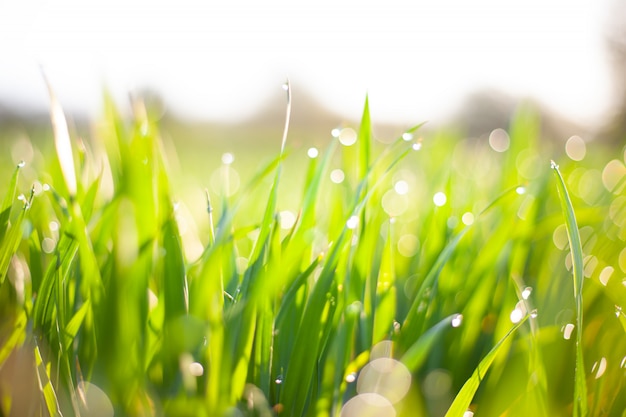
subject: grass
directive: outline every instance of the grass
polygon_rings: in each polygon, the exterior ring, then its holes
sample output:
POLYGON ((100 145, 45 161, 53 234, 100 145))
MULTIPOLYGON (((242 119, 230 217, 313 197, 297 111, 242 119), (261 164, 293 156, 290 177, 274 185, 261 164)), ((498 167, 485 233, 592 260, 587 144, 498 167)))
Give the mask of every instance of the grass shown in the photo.
POLYGON ((33 159, 32 165, 2 161, 5 179, 0 217, 0 415, 352 416, 375 415, 517 416, 538 415, 620 415, 626 407, 626 315, 621 311, 626 297, 626 209, 624 152, 590 143, 583 161, 571 161, 558 144, 541 138, 539 117, 531 108, 521 105, 508 130, 509 146, 496 153, 486 141, 465 139, 448 129, 428 134, 415 125, 390 145, 375 141, 367 100, 354 145, 344 145, 335 137, 324 150, 290 149, 287 118, 282 144, 277 137, 275 155, 250 176, 227 155, 220 166, 207 166, 204 186, 171 168, 170 145, 138 101, 131 121, 124 120, 108 97, 91 141, 83 141, 69 132, 61 107, 51 90, 55 153, 33 159))

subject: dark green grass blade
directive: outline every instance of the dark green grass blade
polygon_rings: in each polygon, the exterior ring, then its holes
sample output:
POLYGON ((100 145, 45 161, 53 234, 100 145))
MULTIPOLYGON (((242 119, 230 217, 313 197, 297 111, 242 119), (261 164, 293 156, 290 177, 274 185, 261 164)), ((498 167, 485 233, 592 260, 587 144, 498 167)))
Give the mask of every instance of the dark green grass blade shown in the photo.
POLYGON ((587 389, 583 353, 582 339, 583 321, 583 305, 582 290, 584 277, 583 270, 583 254, 581 240, 574 211, 568 191, 557 164, 552 161, 551 166, 557 181, 557 188, 562 211, 565 218, 565 222, 572 259, 573 279, 573 284, 576 309, 576 360, 574 394, 574 416, 582 416, 586 415, 588 411, 587 396, 587 389))
POLYGON ((489 352, 481 361, 470 378, 466 382, 458 393, 446 414, 446 417, 462 417, 468 409, 476 391, 486 374, 490 366, 504 343, 529 317, 528 315, 508 331, 508 332, 489 352))

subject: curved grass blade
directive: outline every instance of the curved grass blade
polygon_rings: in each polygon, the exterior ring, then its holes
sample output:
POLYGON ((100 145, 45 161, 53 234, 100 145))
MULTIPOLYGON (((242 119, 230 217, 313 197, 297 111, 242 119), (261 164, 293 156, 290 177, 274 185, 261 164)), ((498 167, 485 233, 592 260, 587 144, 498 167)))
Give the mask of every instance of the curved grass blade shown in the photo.
POLYGON ((584 277, 583 272, 583 256, 581 240, 574 211, 568 191, 558 166, 554 161, 551 161, 551 167, 557 180, 557 188, 563 214, 565 218, 565 222, 572 260, 573 280, 574 295, 576 307, 576 359, 575 374, 574 397, 574 416, 582 416, 586 415, 588 410, 587 397, 587 389, 585 375, 585 371, 582 348, 583 308, 582 290, 584 277))
POLYGON ((76 195, 77 187, 76 173, 75 168, 70 138, 66 120, 63 110, 45 73, 43 76, 47 86, 50 98, 50 114, 54 135, 55 147, 61 170, 69 195, 72 197, 76 195))
POLYGON ((455 314, 445 318, 422 334, 419 338, 404 354, 401 359, 401 362, 412 372, 418 371, 425 361, 430 350, 441 333, 446 329, 452 327, 452 320, 459 315, 455 314))
POLYGON ((40 389, 43 394, 47 410, 50 416, 55 417, 62 417, 62 414, 60 410, 58 398, 50 379, 46 365, 43 361, 38 345, 35 343, 34 352, 36 362, 37 374, 40 389))
POLYGON ((531 316, 527 315, 522 320, 509 330, 505 336, 501 339, 498 342, 482 360, 474 371, 472 375, 465 383, 455 398, 445 417, 462 417, 467 410, 473 398, 475 393, 499 351, 506 340, 531 316))

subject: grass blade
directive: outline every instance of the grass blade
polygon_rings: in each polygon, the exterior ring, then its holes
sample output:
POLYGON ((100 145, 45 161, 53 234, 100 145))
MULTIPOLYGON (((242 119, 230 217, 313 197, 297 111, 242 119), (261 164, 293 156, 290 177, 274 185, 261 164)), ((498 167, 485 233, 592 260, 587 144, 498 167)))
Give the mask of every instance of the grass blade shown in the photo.
POLYGON ((445 416, 448 417, 462 417, 470 405, 475 393, 499 351, 506 341, 529 317, 528 315, 508 331, 508 332, 489 352, 481 361, 469 379, 465 383, 457 395, 445 416))
POLYGON ((583 318, 583 305, 582 290, 584 277, 583 270, 583 254, 581 240, 575 214, 568 191, 558 166, 554 161, 551 161, 551 167, 557 180, 557 188, 562 211, 565 218, 565 222, 572 260, 573 280, 573 284, 576 309, 576 360, 574 394, 574 416, 582 416, 586 415, 588 411, 587 396, 587 389, 584 364, 582 340, 583 318))

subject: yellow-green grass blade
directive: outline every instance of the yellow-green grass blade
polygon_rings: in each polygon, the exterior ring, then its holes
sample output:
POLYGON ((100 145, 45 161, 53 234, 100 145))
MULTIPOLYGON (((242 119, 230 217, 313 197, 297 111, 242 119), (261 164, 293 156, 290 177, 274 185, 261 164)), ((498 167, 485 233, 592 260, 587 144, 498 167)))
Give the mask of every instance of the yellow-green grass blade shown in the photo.
POLYGON ((361 179, 365 177, 369 169, 371 154, 372 139, 371 126, 371 120, 369 108, 369 99, 367 95, 366 97, 361 120, 361 122, 357 138, 358 148, 358 165, 357 178, 361 179))
POLYGON ((324 359, 319 366, 324 369, 321 374, 320 391, 314 406, 314 415, 320 416, 329 415, 337 415, 341 407, 342 397, 346 390, 348 381, 345 380, 345 374, 351 360, 355 339, 355 331, 362 306, 358 303, 354 303, 342 309, 340 320, 334 325, 336 330, 324 359))
POLYGON ((329 301, 326 295, 330 289, 335 276, 335 271, 341 255, 345 247, 348 234, 345 228, 338 239, 333 245, 305 307, 300 327, 296 331, 296 336, 293 355, 288 365, 280 398, 285 407, 287 413, 293 415, 302 415, 305 411, 310 391, 315 380, 314 376, 315 368, 320 352, 323 335, 324 324, 328 321, 327 310, 329 301))
POLYGON ((573 280, 574 296, 576 307, 576 355, 574 395, 574 416, 582 416, 586 415, 588 411, 587 396, 587 388, 583 354, 582 338, 583 326, 583 297, 582 290, 584 278, 583 269, 583 253, 580 235, 575 214, 569 194, 564 180, 556 163, 552 161, 551 166, 557 181, 557 188, 562 211, 564 217, 572 260, 573 280))
POLYGON ((10 224, 10 214, 17 195, 17 187, 20 169, 25 165, 21 162, 14 171, 9 182, 9 185, 5 196, 0 207, 0 242, 3 241, 10 224))
POLYGON ((489 352, 480 362, 470 378, 467 380, 455 398, 447 412, 445 417, 462 417, 469 407, 473 398, 475 393, 501 348, 512 334, 513 334, 525 323, 529 316, 527 315, 508 331, 504 337, 498 341, 494 347, 489 352))
POLYGON ((0 348, 0 369, 1 369, 6 360, 16 347, 22 345, 26 337, 27 317, 26 312, 22 310, 12 322, 12 328, 9 335, 4 339, 0 348))
POLYGON ((35 328, 50 333, 54 326, 55 317, 58 300, 56 295, 61 291, 62 282, 66 281, 70 275, 70 271, 78 250, 78 241, 69 235, 63 234, 57 246, 57 250, 54 261, 49 266, 39 288, 32 290, 37 293, 33 309, 33 320, 35 328))
POLYGON ((37 371, 38 380, 39 384, 39 388, 43 395, 48 414, 52 417, 62 417, 62 416, 57 395, 50 379, 49 368, 43 360, 38 345, 35 344, 34 349, 35 363, 37 371))
POLYGON ((44 79, 47 85, 50 99, 50 114, 54 135, 54 140, 56 152, 63 179, 64 187, 71 201, 76 195, 77 189, 77 180, 71 141, 65 116, 62 107, 55 94, 49 81, 44 74, 44 79))
POLYGON ((31 206, 33 195, 31 191, 31 197, 27 201, 25 197, 22 199, 24 203, 20 213, 15 221, 11 225, 4 237, 0 243, 0 286, 4 283, 9 267, 12 258, 16 252, 23 236, 22 224, 31 206))

